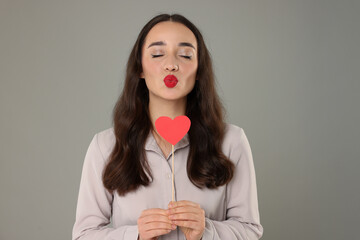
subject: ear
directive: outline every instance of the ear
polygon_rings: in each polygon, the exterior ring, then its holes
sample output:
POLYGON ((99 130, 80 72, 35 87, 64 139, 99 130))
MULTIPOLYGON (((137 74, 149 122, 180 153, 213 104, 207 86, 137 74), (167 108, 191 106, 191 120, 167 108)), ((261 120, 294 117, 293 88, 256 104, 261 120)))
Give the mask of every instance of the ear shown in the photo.
POLYGON ((140 73, 140 78, 144 78, 143 79, 145 78, 143 72, 140 73))

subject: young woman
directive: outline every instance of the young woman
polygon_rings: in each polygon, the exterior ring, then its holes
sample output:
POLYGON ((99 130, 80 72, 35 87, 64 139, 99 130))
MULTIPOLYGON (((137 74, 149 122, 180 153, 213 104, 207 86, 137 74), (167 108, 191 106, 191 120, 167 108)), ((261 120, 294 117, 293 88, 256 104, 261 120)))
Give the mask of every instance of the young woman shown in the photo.
POLYGON ((162 14, 151 19, 141 31, 129 57, 124 89, 114 108, 113 127, 95 135, 89 147, 85 158, 79 192, 75 224, 73 230, 73 239, 84 240, 123 240, 185 239, 189 240, 210 239, 258 239, 264 234, 259 215, 255 171, 250 146, 243 129, 233 125, 224 123, 222 106, 215 89, 212 63, 201 33, 190 21, 178 14, 172 15, 162 14), (171 201, 172 194, 171 167, 171 144, 167 142, 157 133, 154 123, 159 116, 167 116, 173 119, 181 115, 186 115, 191 121, 190 131, 174 147, 175 164, 175 202, 171 201))

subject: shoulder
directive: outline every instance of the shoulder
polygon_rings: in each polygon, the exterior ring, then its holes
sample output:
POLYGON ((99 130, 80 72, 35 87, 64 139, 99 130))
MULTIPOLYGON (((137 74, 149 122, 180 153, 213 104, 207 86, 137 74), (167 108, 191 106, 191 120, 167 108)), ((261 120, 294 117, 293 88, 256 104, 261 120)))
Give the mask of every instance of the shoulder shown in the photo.
POLYGON ((249 143, 246 135, 244 129, 236 125, 227 123, 225 127, 225 133, 222 146, 223 153, 232 160, 235 164, 237 163, 237 159, 243 154, 249 152, 247 151, 251 151, 249 143))
POLYGON ((240 127, 233 124, 231 124, 227 123, 225 126, 225 132, 223 142, 223 146, 226 147, 237 147, 244 137, 246 138, 244 130, 240 127))
POLYGON ((237 140, 243 136, 245 134, 243 128, 240 127, 236 125, 228 123, 225 124, 225 129, 224 142, 226 141, 231 142, 237 140))
POLYGON ((113 127, 106 129, 99 132, 95 134, 94 138, 93 139, 95 145, 95 142, 104 159, 106 160, 111 153, 115 144, 115 136, 113 127))

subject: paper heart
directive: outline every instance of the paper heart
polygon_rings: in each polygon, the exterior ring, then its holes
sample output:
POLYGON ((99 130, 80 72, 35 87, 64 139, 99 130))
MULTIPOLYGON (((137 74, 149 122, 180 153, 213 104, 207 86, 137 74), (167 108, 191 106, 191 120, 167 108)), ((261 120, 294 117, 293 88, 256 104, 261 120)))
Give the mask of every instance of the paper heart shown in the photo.
POLYGON ((180 116, 176 117, 173 121, 171 118, 164 116, 158 118, 155 122, 155 126, 158 133, 167 141, 173 145, 176 145, 186 134, 189 131, 191 123, 190 119, 186 116, 180 116))

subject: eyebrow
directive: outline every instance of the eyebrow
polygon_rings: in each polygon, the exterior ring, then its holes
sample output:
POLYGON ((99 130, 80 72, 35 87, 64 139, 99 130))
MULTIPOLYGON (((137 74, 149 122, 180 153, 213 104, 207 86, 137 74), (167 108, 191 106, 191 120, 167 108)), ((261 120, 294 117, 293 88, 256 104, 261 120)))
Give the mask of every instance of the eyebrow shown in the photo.
MULTIPOLYGON (((152 47, 153 46, 163 46, 167 44, 162 41, 157 41, 159 42, 154 42, 149 45, 148 48, 152 47)), ((180 46, 186 46, 191 47, 196 50, 194 46, 190 43, 186 42, 181 42, 177 45, 180 46)))

